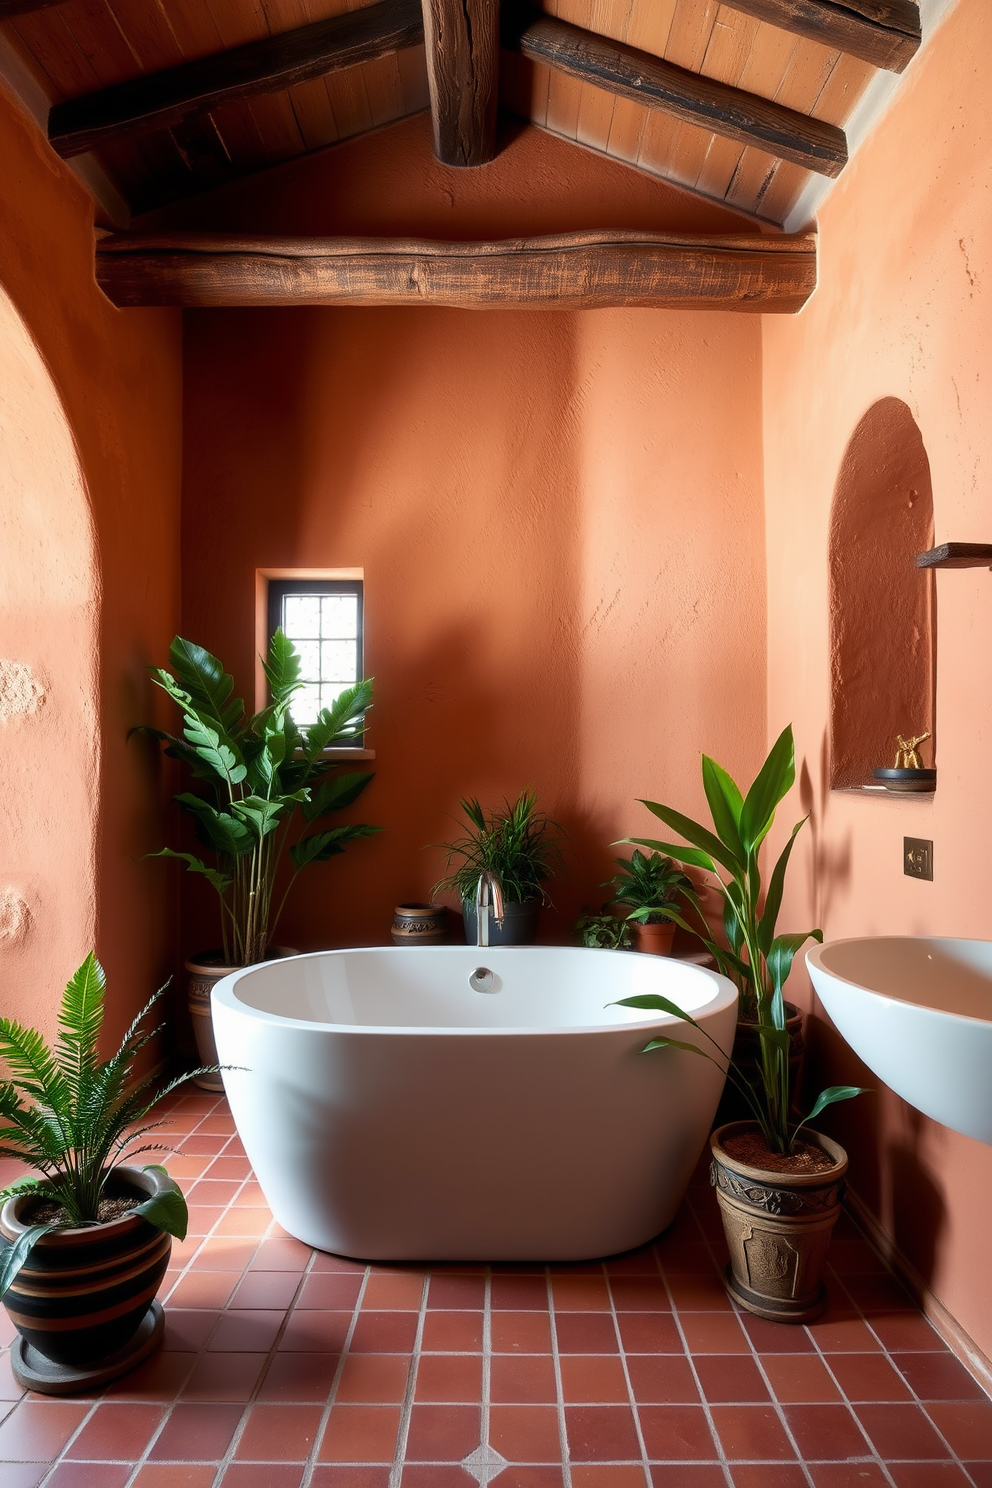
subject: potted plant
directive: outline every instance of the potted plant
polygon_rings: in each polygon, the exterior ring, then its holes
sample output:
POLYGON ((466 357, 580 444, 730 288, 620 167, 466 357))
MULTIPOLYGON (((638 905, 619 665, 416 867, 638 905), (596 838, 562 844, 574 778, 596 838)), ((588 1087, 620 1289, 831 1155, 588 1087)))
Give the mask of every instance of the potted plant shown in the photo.
POLYGON ((170 1149, 142 1140, 162 1122, 144 1120, 162 1098, 191 1077, 186 1073, 156 1089, 154 1078, 134 1078, 134 1059, 161 1030, 144 1028, 145 1018, 165 988, 151 998, 128 1029, 117 1052, 104 1061, 96 1053, 104 1015, 105 977, 92 952, 67 984, 61 1003, 58 1040, 51 1048, 39 1032, 0 1018, 0 1051, 9 1075, 0 1085, 0 1156, 29 1164, 40 1176, 23 1176, 0 1193, 0 1296, 20 1336, 11 1354, 14 1375, 25 1388, 58 1395, 96 1386, 131 1369, 162 1340, 163 1311, 154 1298, 171 1256, 171 1237, 185 1238, 188 1219, 185 1201, 175 1182, 160 1165, 136 1167, 128 1160, 145 1151, 170 1149))
POLYGON ((647 854, 635 847, 630 859, 617 858, 613 861, 620 871, 610 882, 615 891, 614 902, 631 908, 626 918, 631 928, 635 951, 666 955, 671 952, 678 914, 676 901, 687 892, 692 893, 691 881, 670 858, 658 852, 647 854))
POLYGON ((574 931, 579 944, 583 947, 605 949, 629 949, 632 941, 630 924, 626 918, 620 918, 609 912, 605 905, 600 912, 596 913, 586 910, 575 923, 574 931))
MULTIPOLYGON (((327 827, 323 823, 330 814, 352 804, 374 778, 370 772, 341 772, 330 751, 336 745, 360 741, 373 692, 370 678, 347 689, 307 728, 300 730, 292 720, 291 699, 300 686, 301 663, 294 644, 277 628, 264 667, 272 701, 250 717, 220 661, 202 647, 177 636, 169 651, 173 670, 153 669, 153 679, 182 710, 182 734, 143 729, 166 744, 166 753, 185 762, 200 789, 173 798, 193 820, 199 840, 213 859, 212 865, 195 855, 165 847, 156 855, 178 858, 209 882, 219 898, 221 947, 188 959, 189 1003, 201 1064, 217 1063, 210 1014, 212 985, 234 970, 289 951, 272 946, 279 917, 298 874, 306 867, 340 854, 348 843, 381 830, 364 822, 327 827), (288 880, 277 883, 282 867, 289 866, 288 880)), ((210 1089, 223 1089, 219 1076, 197 1081, 210 1089)))
MULTIPOLYGON (((790 1047, 783 990, 797 951, 808 938, 823 940, 820 930, 775 935, 790 853, 805 818, 796 824, 767 881, 763 899, 758 856, 778 806, 796 779, 791 725, 779 736, 746 795, 715 761, 703 755, 702 776, 714 830, 666 806, 646 800, 643 804, 691 845, 632 839, 709 874, 723 901, 726 947, 696 929, 719 965, 753 1001, 759 1049, 757 1084, 751 1085, 717 1044, 717 1057, 694 1044, 660 1037, 648 1043, 644 1052, 674 1046, 705 1055, 724 1067, 754 1119, 724 1124, 711 1135, 712 1171, 731 1257, 727 1280, 729 1293, 745 1308, 772 1320, 804 1322, 820 1314, 827 1301, 820 1274, 838 1211, 848 1159, 841 1146, 806 1125, 829 1105, 862 1093, 858 1087, 831 1087, 821 1092, 805 1118, 792 1118, 790 1047)), ((623 1005, 656 1009, 682 1019, 709 1038, 694 1020, 665 997, 647 995, 625 999, 623 1005)))
POLYGON ((560 860, 558 841, 562 829, 536 808, 536 793, 523 790, 513 805, 504 801, 505 811, 486 814, 476 798, 461 799, 461 808, 470 823, 468 833, 445 846, 447 865, 460 858, 456 868, 433 887, 432 894, 454 890, 460 898, 466 939, 469 944, 477 943, 476 893, 483 874, 495 879, 502 891, 503 915, 490 926, 489 941, 492 945, 515 945, 535 943, 540 904, 547 902, 543 882, 553 874, 560 860))

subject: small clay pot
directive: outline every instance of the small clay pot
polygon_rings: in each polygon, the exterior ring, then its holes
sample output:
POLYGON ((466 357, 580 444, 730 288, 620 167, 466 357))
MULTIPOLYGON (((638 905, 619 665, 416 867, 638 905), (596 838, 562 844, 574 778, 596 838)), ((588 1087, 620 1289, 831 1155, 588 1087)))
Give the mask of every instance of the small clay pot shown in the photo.
MULTIPOLYGON (((187 986, 188 1006, 196 1042, 198 1061, 201 1065, 212 1065, 218 1062, 211 1017, 211 995, 214 985, 224 977, 243 968, 226 964, 223 952, 218 949, 196 955, 185 962, 185 969, 189 974, 187 986)), ((222 1094, 224 1088, 222 1076, 218 1074, 196 1075, 193 1082, 199 1088, 222 1094)), ((270 946, 266 960, 285 958, 297 954, 294 948, 270 946)))
POLYGON ((730 1257, 725 1282, 729 1295, 745 1309, 774 1322, 806 1323, 820 1315, 827 1305, 826 1291, 821 1278, 832 1230, 838 1217, 848 1162, 846 1152, 830 1139, 805 1127, 802 1139, 822 1149, 832 1160, 830 1168, 814 1173, 777 1172, 745 1164, 725 1151, 723 1141, 736 1134, 759 1131, 755 1122, 735 1122, 718 1128, 711 1136, 711 1183, 715 1186, 730 1257))
POLYGON ((647 922, 629 921, 633 942, 633 949, 638 952, 667 956, 671 954, 676 926, 670 921, 647 922))
POLYGON ((393 944, 399 946, 411 945, 420 946, 443 944, 447 942, 449 931, 449 912, 445 904, 412 902, 405 904, 397 905, 394 910, 391 932, 393 944))

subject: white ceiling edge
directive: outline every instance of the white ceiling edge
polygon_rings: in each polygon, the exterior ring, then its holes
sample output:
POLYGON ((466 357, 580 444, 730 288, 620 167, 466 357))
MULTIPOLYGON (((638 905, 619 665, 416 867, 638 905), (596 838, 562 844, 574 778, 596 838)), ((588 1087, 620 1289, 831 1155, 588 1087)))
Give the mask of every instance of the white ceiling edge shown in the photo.
MULTIPOLYGON (((932 34, 956 4, 958 0, 919 0, 923 41, 916 54, 902 73, 876 72, 844 127, 851 159, 888 110, 900 90, 903 79, 909 76, 918 65, 932 34)), ((791 233, 808 230, 814 225, 816 214, 840 179, 813 175, 783 223, 783 231, 791 233)))
MULTIPOLYGON (((47 125, 50 102, 40 86, 5 38, 0 35, 0 83, 38 127, 47 140, 47 125)), ((123 229, 129 225, 130 213, 126 203, 92 155, 82 155, 65 161, 66 166, 74 173, 94 200, 97 209, 96 218, 98 224, 123 229)))

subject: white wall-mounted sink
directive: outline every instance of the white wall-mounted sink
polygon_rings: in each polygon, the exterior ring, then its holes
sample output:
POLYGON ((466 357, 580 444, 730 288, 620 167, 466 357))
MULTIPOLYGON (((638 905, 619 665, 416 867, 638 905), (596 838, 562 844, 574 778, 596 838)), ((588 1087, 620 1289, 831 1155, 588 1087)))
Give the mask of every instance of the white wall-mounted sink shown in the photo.
POLYGON ((836 1027, 867 1066, 902 1098, 941 1124, 992 1145, 992 942, 947 938, 875 937, 834 941, 812 949, 805 956, 813 984, 836 1027))

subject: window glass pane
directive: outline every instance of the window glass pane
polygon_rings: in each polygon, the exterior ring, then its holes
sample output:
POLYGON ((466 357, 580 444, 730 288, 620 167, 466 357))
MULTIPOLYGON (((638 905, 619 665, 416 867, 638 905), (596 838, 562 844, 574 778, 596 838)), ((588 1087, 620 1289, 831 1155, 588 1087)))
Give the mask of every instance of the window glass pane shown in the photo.
POLYGON ((354 641, 324 641, 320 642, 321 658, 321 681, 354 683, 356 679, 356 645, 354 641))
POLYGON ((300 726, 307 726, 315 722, 321 707, 321 689, 319 684, 310 684, 303 687, 293 696, 290 706, 290 712, 295 722, 300 726))
POLYGON ((321 598, 316 595, 286 595, 283 600, 284 632, 289 638, 318 637, 320 633, 320 614, 321 598))
POLYGON ((321 599, 322 615, 322 624, 321 635, 325 638, 357 638, 358 610, 356 595, 326 595, 321 599))
POLYGON ((321 642, 317 640, 298 640, 294 642, 301 661, 301 679, 305 681, 318 682, 321 677, 321 642))
POLYGON ((329 708, 346 689, 354 683, 349 682, 342 684, 324 684, 321 688, 321 704, 322 708, 329 708))

